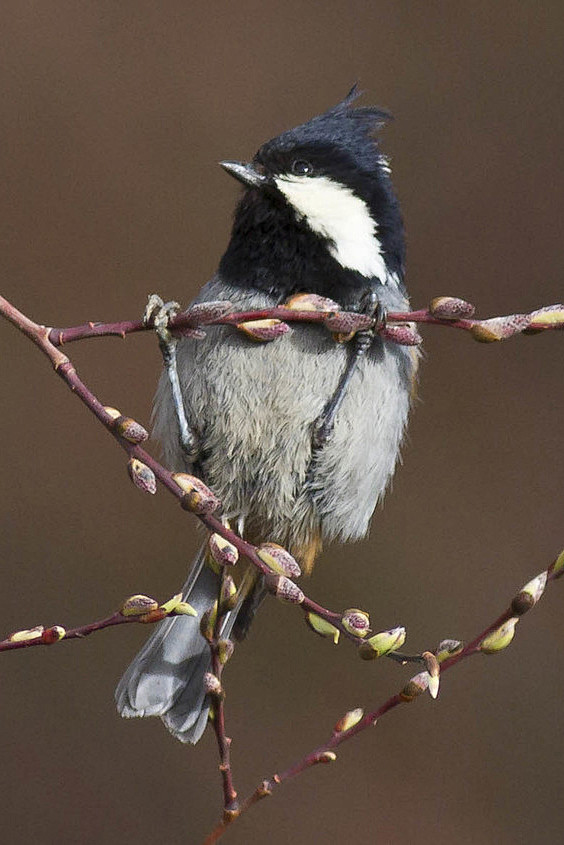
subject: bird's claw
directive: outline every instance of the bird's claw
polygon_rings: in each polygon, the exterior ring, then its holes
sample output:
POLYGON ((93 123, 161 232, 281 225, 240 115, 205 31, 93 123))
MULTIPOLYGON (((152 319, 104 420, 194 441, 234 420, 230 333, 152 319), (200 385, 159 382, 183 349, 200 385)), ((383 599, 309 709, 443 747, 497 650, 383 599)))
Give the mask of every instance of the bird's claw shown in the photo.
POLYGON ((154 328, 157 335, 162 356, 170 384, 175 412, 179 430, 179 441, 188 464, 192 464, 196 459, 198 454, 198 444, 196 436, 188 424, 182 396, 182 390, 178 376, 176 352, 177 340, 173 335, 169 327, 170 322, 181 308, 180 304, 175 301, 164 302, 158 294, 150 294, 148 299, 143 318, 144 325, 154 328))
POLYGON ((165 303, 159 295, 154 293, 149 295, 147 305, 144 312, 143 319, 144 326, 152 326, 155 330, 161 342, 169 343, 173 340, 169 327, 170 320, 175 317, 181 307, 179 303, 175 301, 169 301, 165 303))

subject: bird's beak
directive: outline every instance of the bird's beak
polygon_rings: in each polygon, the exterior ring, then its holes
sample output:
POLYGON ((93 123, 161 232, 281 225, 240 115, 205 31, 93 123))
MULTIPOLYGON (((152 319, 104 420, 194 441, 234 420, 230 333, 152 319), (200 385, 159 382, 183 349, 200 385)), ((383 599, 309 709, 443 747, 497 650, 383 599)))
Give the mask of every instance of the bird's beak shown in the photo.
POLYGON ((220 164, 225 171, 242 183, 248 186, 255 187, 262 187, 273 183, 271 178, 264 173, 259 171, 254 163, 245 163, 233 161, 221 161, 220 164))

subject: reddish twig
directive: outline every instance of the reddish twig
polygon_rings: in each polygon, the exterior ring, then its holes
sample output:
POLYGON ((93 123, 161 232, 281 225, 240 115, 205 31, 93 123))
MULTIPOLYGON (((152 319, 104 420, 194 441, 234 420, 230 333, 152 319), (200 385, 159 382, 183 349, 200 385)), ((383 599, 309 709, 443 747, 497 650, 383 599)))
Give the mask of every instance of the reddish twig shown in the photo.
POLYGON ((140 595, 130 597, 124 602, 119 610, 104 619, 73 628, 67 629, 59 625, 54 625, 46 628, 40 624, 31 629, 16 631, 4 640, 0 641, 0 652, 32 647, 42 645, 51 645, 64 640, 83 639, 95 632, 119 625, 134 623, 155 623, 170 615, 181 615, 187 612, 188 605, 181 601, 180 595, 176 596, 164 605, 160 605, 152 598, 140 595))
POLYGON ((227 735, 225 721, 224 691, 221 682, 223 669, 233 650, 232 641, 221 638, 221 630, 225 619, 225 615, 236 595, 235 585, 231 577, 223 567, 221 575, 218 596, 217 614, 208 638, 212 659, 211 674, 206 677, 205 682, 212 701, 211 720, 216 737, 220 759, 219 768, 222 780, 224 801, 223 819, 227 823, 239 814, 239 806, 237 800, 237 793, 234 787, 230 756, 231 738, 227 735))
MULTIPOLYGON (((336 761, 334 750, 341 744, 376 724, 380 718, 401 704, 411 702, 431 687, 431 678, 435 675, 435 691, 437 687, 438 674, 431 669, 431 674, 424 672, 411 678, 401 691, 391 696, 377 708, 365 714, 360 709, 349 712, 338 721, 329 739, 279 774, 274 774, 270 779, 262 781, 257 787, 241 804, 236 817, 222 819, 205 839, 203 845, 212 845, 220 839, 230 824, 262 799, 271 795, 276 787, 316 765, 336 761)), ((507 647, 513 639, 516 625, 520 618, 538 602, 544 591, 546 584, 564 575, 564 552, 562 552, 547 570, 528 583, 513 599, 507 609, 465 646, 457 641, 443 641, 436 650, 436 669, 440 668, 441 674, 476 653, 492 654, 497 653, 507 647)))
MULTIPOLYGON (((533 333, 564 328, 564 305, 547 306, 526 314, 513 314, 481 320, 473 318, 474 306, 455 297, 436 297, 428 308, 411 311, 388 313, 384 324, 376 325, 375 319, 355 312, 338 311, 336 304, 333 310, 315 308, 304 310, 282 306, 271 308, 234 312, 230 303, 209 303, 195 306, 169 319, 169 329, 179 334, 193 332, 207 325, 238 325, 256 321, 275 320, 285 323, 302 322, 325 324, 332 331, 338 330, 337 323, 353 326, 356 330, 374 328, 390 341, 412 345, 417 338, 406 339, 407 334, 389 332, 394 324, 409 324, 413 323, 446 326, 468 332, 477 340, 484 342, 500 341, 519 333, 533 333)), ((108 323, 92 322, 69 328, 52 328, 46 330, 46 338, 55 347, 78 340, 103 336, 118 336, 123 338, 129 334, 151 329, 151 325, 140 319, 108 323)))
MULTIPOLYGON (((347 621, 347 611, 343 614, 328 610, 310 598, 289 578, 276 572, 261 559, 259 549, 239 536, 224 524, 213 512, 220 504, 211 491, 197 479, 183 474, 173 473, 166 469, 139 444, 149 437, 144 428, 133 420, 120 414, 118 410, 102 405, 81 379, 71 361, 49 339, 53 331, 32 321, 0 295, 0 313, 35 343, 51 361, 56 372, 114 437, 130 458, 129 469, 132 479, 136 485, 149 492, 155 492, 155 478, 179 500, 183 508, 194 513, 210 532, 222 536, 253 564, 264 575, 267 588, 281 600, 300 605, 307 618, 321 618, 328 624, 328 629, 319 632, 330 637, 337 631, 360 648, 367 645, 365 638, 368 630, 363 630, 360 637, 347 621)), ((387 639, 384 648, 378 640, 378 649, 371 655, 376 657, 388 652, 397 640, 390 644, 387 639)), ((402 656, 401 660, 419 660, 419 656, 402 656)))

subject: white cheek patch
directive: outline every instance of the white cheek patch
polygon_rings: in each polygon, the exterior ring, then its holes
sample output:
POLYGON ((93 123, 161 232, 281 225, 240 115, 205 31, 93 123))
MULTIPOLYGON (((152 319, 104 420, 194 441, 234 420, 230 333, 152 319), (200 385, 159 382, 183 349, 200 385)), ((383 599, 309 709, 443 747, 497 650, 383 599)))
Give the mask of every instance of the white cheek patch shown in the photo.
POLYGON ((289 175, 275 178, 276 185, 301 218, 304 218, 311 229, 331 241, 329 249, 333 256, 342 266, 356 271, 367 277, 377 277, 381 283, 387 283, 388 273, 377 235, 377 227, 364 201, 355 195, 351 189, 324 176, 314 177, 289 175))

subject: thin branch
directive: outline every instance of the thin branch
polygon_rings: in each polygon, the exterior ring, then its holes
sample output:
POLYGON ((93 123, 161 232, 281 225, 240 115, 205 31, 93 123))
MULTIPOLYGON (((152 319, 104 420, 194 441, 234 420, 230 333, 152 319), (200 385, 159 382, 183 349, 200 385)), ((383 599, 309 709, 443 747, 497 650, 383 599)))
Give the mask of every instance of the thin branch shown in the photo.
MULTIPOLYGON (((183 508, 195 514, 211 534, 219 534, 233 546, 264 576, 267 589, 281 601, 299 605, 310 622, 319 617, 327 623, 327 630, 315 630, 326 636, 335 636, 335 631, 366 651, 368 629, 362 630, 360 635, 355 632, 355 627, 347 621, 347 611, 340 613, 329 610, 310 598, 289 578, 265 563, 261 555, 261 550, 239 536, 214 514, 221 504, 210 490, 197 478, 181 473, 171 473, 139 444, 148 438, 148 433, 140 424, 111 407, 103 406, 80 378, 71 361, 49 339, 53 331, 32 321, 0 295, 0 313, 39 347, 49 359, 58 375, 114 437, 130 458, 129 465, 130 475, 136 486, 154 494, 156 487, 155 478, 177 499, 183 508)), ((386 639, 386 648, 378 641, 378 647, 371 656, 376 657, 389 652, 391 645, 386 639)), ((421 660, 420 656, 402 656, 402 660, 421 660)), ((391 629, 396 633, 402 629, 391 629)))
MULTIPOLYGON (((391 696, 377 708, 366 714, 360 709, 349 712, 338 721, 330 738, 324 743, 305 755, 281 773, 272 775, 269 779, 261 782, 256 788, 241 804, 237 815, 232 818, 223 818, 206 838, 203 845, 212 845, 220 839, 232 822, 261 800, 271 795, 276 787, 316 765, 333 762, 337 759, 334 750, 341 744, 376 724, 380 718, 403 703, 409 703, 431 688, 433 673, 435 677, 435 691, 438 691, 438 673, 423 672, 411 678, 401 691, 391 696)), ((507 647, 513 639, 516 624, 525 613, 537 604, 543 593, 547 584, 564 575, 564 552, 562 552, 546 571, 542 572, 527 584, 522 589, 513 599, 507 609, 465 646, 461 642, 449 640, 440 644, 436 651, 436 667, 442 674, 467 658, 478 653, 495 654, 507 647)))
MULTIPOLYGON (((520 333, 530 334, 550 330, 564 329, 564 305, 559 304, 544 307, 525 314, 512 314, 480 320, 473 317, 474 305, 455 297, 435 297, 427 309, 401 312, 388 312, 385 320, 376 325, 376 319, 356 312, 339 311, 336 302, 332 310, 327 307, 302 310, 285 306, 236 312, 228 301, 199 304, 171 318, 169 325, 170 330, 179 334, 191 334, 201 336, 200 330, 207 325, 224 325, 239 326, 257 321, 274 320, 286 324, 297 322, 322 323, 332 332, 340 331, 340 325, 345 332, 374 329, 388 340, 401 344, 414 345, 420 339, 407 333, 390 331, 406 324, 422 324, 444 326, 468 332, 477 340, 483 342, 499 341, 520 333)), ((103 336, 118 336, 124 338, 129 334, 149 330, 152 324, 139 320, 127 320, 109 323, 92 322, 69 328, 52 328, 46 330, 46 337, 53 346, 58 347, 74 341, 103 336)), ((280 334, 279 328, 266 338, 271 340, 280 334)), ((311 297, 316 303, 320 297, 311 297)))
POLYGON ((0 652, 9 651, 43 645, 52 645, 58 642, 76 639, 83 639, 95 632, 120 625, 132 623, 151 624, 162 620, 167 616, 186 615, 188 606, 179 595, 162 605, 149 597, 141 595, 131 597, 125 601, 120 609, 104 619, 73 628, 67 629, 60 625, 54 625, 46 628, 40 624, 30 629, 17 631, 4 640, 0 641, 0 652))

